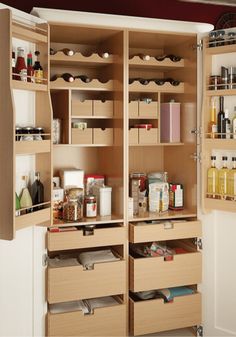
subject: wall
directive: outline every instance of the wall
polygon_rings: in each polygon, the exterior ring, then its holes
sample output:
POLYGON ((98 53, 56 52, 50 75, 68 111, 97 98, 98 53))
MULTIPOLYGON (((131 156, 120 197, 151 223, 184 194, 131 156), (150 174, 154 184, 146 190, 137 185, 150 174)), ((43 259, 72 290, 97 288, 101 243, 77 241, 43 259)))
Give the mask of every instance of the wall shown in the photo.
POLYGON ((42 7, 62 9, 83 11, 114 14, 137 16, 157 18, 180 20, 190 21, 205 22, 215 24, 220 16, 224 13, 232 12, 236 13, 236 7, 210 5, 193 3, 187 3, 176 0, 146 0, 145 3, 141 0, 126 0, 112 1, 102 0, 72 1, 66 1, 50 0, 52 1, 36 0, 32 1, 28 0, 22 0, 18 2, 14 0, 8 0, 4 3, 27 12, 31 11, 32 7, 42 7))

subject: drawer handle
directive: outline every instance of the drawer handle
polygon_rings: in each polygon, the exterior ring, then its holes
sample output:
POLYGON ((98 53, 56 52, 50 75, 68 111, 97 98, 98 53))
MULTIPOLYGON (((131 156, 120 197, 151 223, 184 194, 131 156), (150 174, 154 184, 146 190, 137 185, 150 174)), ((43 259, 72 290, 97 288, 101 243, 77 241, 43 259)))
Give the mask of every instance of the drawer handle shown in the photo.
POLYGON ((169 229, 173 229, 174 226, 173 223, 172 223, 169 221, 168 221, 164 223, 164 228, 165 230, 169 229))
POLYGON ((165 262, 169 262, 174 260, 174 256, 172 255, 167 255, 169 256, 164 256, 164 260, 165 262))

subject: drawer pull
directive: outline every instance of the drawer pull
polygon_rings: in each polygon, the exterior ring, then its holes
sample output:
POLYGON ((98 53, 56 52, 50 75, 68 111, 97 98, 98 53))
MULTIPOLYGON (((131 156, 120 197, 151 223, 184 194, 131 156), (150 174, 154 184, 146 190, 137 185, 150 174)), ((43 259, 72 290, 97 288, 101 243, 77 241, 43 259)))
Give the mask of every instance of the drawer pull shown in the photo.
POLYGON ((165 262, 169 262, 174 260, 174 256, 172 255, 167 255, 169 256, 164 256, 164 260, 165 262))
POLYGON ((83 271, 89 271, 94 270, 94 264, 90 264, 92 265, 86 265, 83 267, 83 271))
POLYGON ((88 225, 84 227, 83 230, 83 236, 89 236, 94 235, 94 233, 95 225, 88 225))
POLYGON ((168 221, 164 223, 164 228, 165 230, 169 229, 173 229, 173 223, 172 223, 169 221, 168 221))

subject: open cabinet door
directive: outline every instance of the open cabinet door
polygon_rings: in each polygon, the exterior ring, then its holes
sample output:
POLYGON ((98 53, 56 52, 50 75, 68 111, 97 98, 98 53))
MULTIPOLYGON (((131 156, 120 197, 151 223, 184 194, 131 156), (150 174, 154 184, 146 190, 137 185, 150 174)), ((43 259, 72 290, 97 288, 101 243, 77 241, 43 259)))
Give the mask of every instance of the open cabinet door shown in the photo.
MULTIPOLYGON (((222 155, 227 155, 229 158, 236 153, 236 141, 231 134, 231 139, 212 139, 208 133, 208 124, 210 120, 210 107, 211 97, 216 97, 217 105, 217 114, 219 110, 218 103, 220 94, 225 97, 225 108, 229 108, 232 111, 236 103, 235 89, 210 90, 209 85, 209 76, 221 73, 221 66, 229 67, 235 64, 236 49, 235 45, 216 46, 215 48, 209 47, 208 37, 203 37, 203 52, 199 52, 199 73, 199 98, 203 98, 202 103, 199 121, 201 126, 201 133, 199 149, 201 156, 200 170, 199 199, 199 217, 202 221, 203 235, 203 281, 202 285, 203 301, 203 334, 206 336, 236 336, 235 305, 236 307, 236 270, 234 266, 236 261, 235 240, 236 234, 235 217, 236 205, 235 201, 223 200, 219 197, 211 198, 207 195, 207 171, 210 166, 210 155, 216 155, 217 159, 217 168, 221 167, 220 159, 222 155), (200 83, 204 86, 200 89, 200 83)), ((233 117, 231 112, 230 118, 233 117)))

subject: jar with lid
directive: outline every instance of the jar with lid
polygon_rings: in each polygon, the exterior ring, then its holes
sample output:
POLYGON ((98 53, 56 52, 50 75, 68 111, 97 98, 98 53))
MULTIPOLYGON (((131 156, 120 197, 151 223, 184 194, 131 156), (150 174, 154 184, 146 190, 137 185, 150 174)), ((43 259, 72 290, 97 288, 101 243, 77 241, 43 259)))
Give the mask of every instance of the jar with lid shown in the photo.
POLYGON ((211 75, 209 81, 209 89, 212 90, 216 90, 221 89, 222 80, 221 76, 217 75, 211 75))
POLYGON ((20 141, 21 139, 21 135, 23 132, 23 131, 22 127, 16 126, 15 131, 15 139, 16 141, 20 141))
POLYGON ((84 205, 85 213, 85 217, 89 218, 96 217, 97 215, 97 205, 96 196, 94 195, 86 195, 84 199, 84 205))
POLYGON ((216 38, 217 34, 216 31, 213 31, 209 33, 209 47, 215 47, 216 45, 216 38))
POLYGON ((78 221, 82 219, 82 209, 81 204, 78 200, 77 198, 71 198, 67 197, 67 201, 63 204, 63 220, 66 222, 74 222, 78 221))
POLYGON ((229 33, 228 31, 227 38, 227 43, 228 45, 235 44, 236 42, 236 33, 231 31, 229 33))
POLYGON ((34 132, 34 128, 29 126, 30 127, 24 127, 22 130, 22 135, 20 139, 22 141, 33 141, 34 139, 34 135, 33 137, 34 132))
POLYGON ((43 133, 44 135, 44 129, 41 127, 35 127, 34 130, 34 140, 40 141, 44 139, 43 133))
POLYGON ((224 46, 225 44, 225 31, 223 30, 219 30, 218 32, 217 30, 216 41, 216 46, 224 46))

